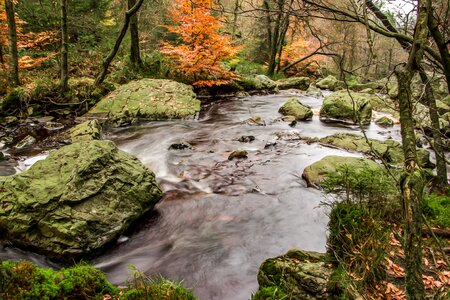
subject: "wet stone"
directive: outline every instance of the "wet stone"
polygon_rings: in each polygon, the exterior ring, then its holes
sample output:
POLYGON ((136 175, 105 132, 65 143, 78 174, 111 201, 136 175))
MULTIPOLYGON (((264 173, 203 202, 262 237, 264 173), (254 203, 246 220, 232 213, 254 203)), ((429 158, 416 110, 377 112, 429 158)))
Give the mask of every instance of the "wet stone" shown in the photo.
POLYGON ((244 136, 246 135, 242 136, 241 136, 238 141, 242 143, 247 143, 251 142, 255 140, 255 137, 250 135, 248 136, 244 136))

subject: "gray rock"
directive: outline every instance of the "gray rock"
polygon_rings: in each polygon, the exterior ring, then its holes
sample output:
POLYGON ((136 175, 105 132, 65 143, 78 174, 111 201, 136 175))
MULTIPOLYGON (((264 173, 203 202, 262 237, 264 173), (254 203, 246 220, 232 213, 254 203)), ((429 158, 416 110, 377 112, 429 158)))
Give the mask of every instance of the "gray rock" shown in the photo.
POLYGON ((116 239, 128 228, 130 224, 152 208, 162 198, 162 192, 155 180, 155 175, 138 161, 135 157, 120 150, 111 141, 90 141, 72 144, 50 153, 48 157, 35 163, 30 169, 19 174, 0 178, 0 237, 16 246, 34 250, 63 260, 67 260, 97 252, 116 239))
POLYGON ((327 120, 340 121, 358 124, 358 120, 365 125, 370 124, 372 115, 372 106, 368 94, 364 94, 345 91, 338 91, 325 98, 320 111, 320 116, 321 120, 327 120))

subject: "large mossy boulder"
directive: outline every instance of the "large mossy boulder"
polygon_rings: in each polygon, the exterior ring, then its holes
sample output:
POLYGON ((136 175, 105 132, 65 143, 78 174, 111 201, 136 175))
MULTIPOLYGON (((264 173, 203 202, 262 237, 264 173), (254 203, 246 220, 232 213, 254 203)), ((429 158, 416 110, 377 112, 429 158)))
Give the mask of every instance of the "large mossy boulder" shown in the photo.
POLYGON ((264 75, 255 75, 251 76, 246 76, 242 77, 237 81, 239 85, 241 85, 246 91, 261 90, 274 90, 277 86, 276 82, 264 75))
POLYGON ((313 114, 313 113, 310 107, 302 104, 295 98, 291 98, 279 108, 279 113, 283 114, 285 116, 291 116, 295 117, 296 120, 307 120, 312 118, 313 114))
POLYGON ((279 299, 305 300, 322 299, 331 299, 331 295, 328 292, 327 285, 331 270, 326 263, 326 258, 324 254, 299 250, 290 250, 287 254, 278 257, 265 260, 260 267, 258 274, 259 291, 252 297, 252 300, 279 299))
POLYGON ((51 153, 46 159, 37 162, 28 170, 19 174, 0 178, 0 235, 3 240, 14 245, 50 255, 56 258, 66 260, 95 253, 117 239, 134 221, 153 208, 162 196, 162 192, 155 180, 155 174, 142 164, 137 158, 118 149, 112 141, 89 141, 71 144, 51 153))
MULTIPOLYGON (((401 143, 393 140, 388 140, 382 141, 374 139, 368 139, 371 145, 369 145, 363 136, 347 133, 340 133, 322 138, 319 141, 324 144, 338 147, 347 150, 360 152, 365 154, 372 155, 376 158, 382 157, 387 163, 395 165, 402 165, 404 160, 403 149, 401 143)), ((419 164, 423 167, 427 167, 431 168, 435 166, 430 160, 430 153, 423 149, 418 149, 417 155, 418 153, 419 164)))
POLYGON ((345 86, 344 82, 340 81, 335 77, 331 75, 328 76, 316 82, 316 86, 321 89, 327 89, 331 91, 334 91, 338 89, 338 88, 342 88, 345 86))
POLYGON ((190 86, 170 80, 160 79, 140 79, 142 80, 133 81, 120 87, 105 97, 90 110, 89 114, 100 115, 106 115, 110 123, 118 125, 129 123, 137 119, 157 120, 162 119, 172 119, 183 118, 195 115, 200 109, 200 102, 190 86))
POLYGON ((372 106, 368 94, 363 94, 345 91, 338 91, 326 97, 323 102, 320 112, 320 116, 321 120, 327 120, 348 122, 358 124, 358 120, 365 125, 370 124, 372 115, 372 106))
POLYGON ((371 160, 363 158, 353 157, 346 157, 331 155, 333 156, 327 156, 320 160, 306 167, 303 172, 302 176, 305 180, 308 187, 314 187, 319 188, 322 181, 329 175, 337 171, 338 167, 346 165, 350 167, 354 170, 358 170, 366 167, 377 170, 383 168, 382 166, 375 162, 371 160))
POLYGON ((278 90, 294 89, 303 90, 303 91, 307 90, 310 85, 311 81, 308 77, 294 77, 290 78, 282 79, 276 81, 276 85, 278 90))

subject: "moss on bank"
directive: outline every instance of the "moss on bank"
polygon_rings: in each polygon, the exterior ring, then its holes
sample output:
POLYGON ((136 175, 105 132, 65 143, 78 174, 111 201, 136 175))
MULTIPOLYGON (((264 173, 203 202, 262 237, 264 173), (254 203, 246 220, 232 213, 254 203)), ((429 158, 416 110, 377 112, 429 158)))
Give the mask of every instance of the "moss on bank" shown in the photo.
POLYGON ((133 279, 127 288, 119 289, 108 282, 104 274, 100 271, 89 265, 84 263, 68 268, 64 268, 58 271, 47 268, 41 268, 28 261, 3 261, 0 265, 0 299, 10 300, 15 299, 45 299, 49 300, 54 299, 72 299, 76 300, 85 299, 118 299, 122 300, 145 299, 167 300, 178 299, 196 299, 191 292, 182 287, 180 284, 172 282, 166 279, 150 280, 141 273, 137 272, 133 273, 133 279))

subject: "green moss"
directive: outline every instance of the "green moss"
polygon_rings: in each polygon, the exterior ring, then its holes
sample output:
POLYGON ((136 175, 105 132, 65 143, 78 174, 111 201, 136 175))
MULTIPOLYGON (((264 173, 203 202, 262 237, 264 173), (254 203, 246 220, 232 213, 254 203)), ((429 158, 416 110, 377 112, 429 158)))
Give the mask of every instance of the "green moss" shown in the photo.
POLYGON ((2 293, 0 293, 0 298, 11 299, 96 299, 101 299, 103 295, 115 293, 116 289, 108 282, 103 274, 98 270, 86 264, 82 264, 58 271, 46 268, 41 268, 30 262, 26 261, 4 261, 1 265, 1 272, 3 276, 2 293))
POLYGON ((350 92, 346 91, 339 91, 332 94, 324 99, 320 112, 320 117, 324 119, 333 119, 348 122, 352 122, 356 124, 360 121, 364 125, 370 124, 372 115, 372 106, 369 98, 374 95, 350 92))
POLYGON ((447 194, 440 195, 436 194, 431 194, 424 199, 424 212, 431 218, 431 222, 435 225, 440 226, 446 228, 450 228, 450 196, 447 194))
POLYGON ((192 292, 187 290, 179 283, 174 282, 161 278, 154 280, 149 280, 142 273, 136 272, 134 275, 134 279, 127 288, 123 289, 116 288, 108 282, 104 274, 100 271, 91 266, 84 263, 57 271, 47 268, 41 268, 30 262, 26 261, 0 261, 0 299, 11 299, 32 300, 41 299, 45 300, 62 299, 70 300, 97 299, 104 299, 104 296, 109 295, 114 299, 129 300, 149 299, 156 300, 196 300, 192 292))
POLYGON ((280 113, 286 116, 291 115, 289 116, 294 116, 296 120, 307 120, 312 118, 313 114, 311 108, 301 103, 295 98, 290 98, 289 100, 280 107, 279 112, 280 113))
POLYGON ((271 286, 269 287, 265 287, 258 290, 251 298, 253 300, 276 300, 289 299, 287 295, 285 293, 280 287, 275 286, 271 286))

